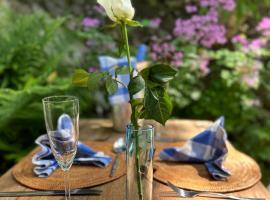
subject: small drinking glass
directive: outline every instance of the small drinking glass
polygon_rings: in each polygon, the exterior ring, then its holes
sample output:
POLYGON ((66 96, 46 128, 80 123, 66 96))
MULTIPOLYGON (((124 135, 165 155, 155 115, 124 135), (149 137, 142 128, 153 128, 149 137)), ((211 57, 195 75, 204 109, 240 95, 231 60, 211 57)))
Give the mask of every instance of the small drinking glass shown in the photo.
POLYGON ((47 97, 42 100, 43 104, 43 108, 45 121, 47 132, 49 139, 52 152, 56 160, 61 168, 64 172, 65 196, 66 200, 70 199, 70 191, 69 174, 69 170, 72 165, 77 149, 77 145, 79 134, 78 121, 79 123, 79 101, 77 97, 71 96, 50 96, 52 97, 47 97))

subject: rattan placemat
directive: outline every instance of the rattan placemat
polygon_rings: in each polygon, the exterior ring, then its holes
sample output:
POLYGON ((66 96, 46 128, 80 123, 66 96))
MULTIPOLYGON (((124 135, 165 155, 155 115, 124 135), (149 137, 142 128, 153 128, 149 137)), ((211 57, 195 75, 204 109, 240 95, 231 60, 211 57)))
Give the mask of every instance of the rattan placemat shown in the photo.
POLYGON ((231 176, 227 180, 223 181, 216 181, 211 178, 203 164, 197 164, 168 162, 158 161, 158 155, 161 149, 168 147, 180 146, 183 145, 183 142, 179 142, 177 143, 157 143, 156 146, 155 165, 155 169, 154 178, 159 181, 165 183, 169 181, 178 186, 178 187, 200 191, 225 192, 231 192, 240 190, 248 188, 252 186, 258 182, 261 178, 261 174, 260 169, 258 165, 253 159, 246 155, 236 150, 232 145, 228 143, 228 147, 229 151, 228 156, 224 164, 225 167, 230 170, 231 176))
MULTIPOLYGON (((70 170, 70 182, 71 188, 78 188, 89 187, 94 186, 112 181, 119 178, 125 174, 125 164, 124 153, 120 157, 119 167, 113 177, 109 177, 110 172, 112 163, 108 166, 104 168, 97 167, 89 165, 85 166, 81 165, 73 165, 70 170)), ((34 189, 43 190, 60 190, 64 189, 63 174, 62 169, 57 169, 52 175, 47 178, 40 178, 35 176, 33 172, 33 166, 31 161, 33 154, 40 150, 36 149, 21 161, 14 167, 12 172, 13 176, 17 181, 23 185, 34 189)), ((95 150, 105 152, 105 154, 112 156, 114 160, 115 155, 112 151, 112 143, 98 142, 84 142, 95 150)))

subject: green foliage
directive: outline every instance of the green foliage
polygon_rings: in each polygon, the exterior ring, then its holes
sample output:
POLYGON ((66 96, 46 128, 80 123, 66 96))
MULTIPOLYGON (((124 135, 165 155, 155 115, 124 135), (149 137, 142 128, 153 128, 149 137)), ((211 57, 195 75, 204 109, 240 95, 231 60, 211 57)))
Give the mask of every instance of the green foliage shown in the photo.
POLYGON ((259 19, 264 15, 264 12, 261 12, 265 9, 268 9, 270 6, 270 0, 263 0, 259 1, 255 0, 247 0, 243 1, 236 1, 237 5, 236 7, 236 11, 238 19, 241 19, 247 16, 251 16, 256 19, 258 20, 259 19))
POLYGON ((157 64, 151 67, 146 69, 143 73, 148 75, 148 77, 146 79, 151 81, 154 82, 161 84, 165 84, 172 80, 175 76, 177 72, 177 71, 170 66, 171 65, 165 64, 157 64))
POLYGON ((117 92, 118 89, 118 85, 117 81, 110 76, 106 79, 106 88, 109 95, 112 95, 117 92))
POLYGON ((76 71, 75 69, 74 75, 72 81, 73 84, 80 87, 87 87, 88 85, 89 79, 89 75, 85 70, 81 69, 77 69, 76 71))
POLYGON ((0 42, 0 48, 1 52, 0 59, 0 70, 1 88, 6 88, 23 89, 43 80, 43 82, 56 67, 62 57, 62 54, 55 54, 55 51, 60 51, 63 53, 69 49, 62 45, 63 38, 60 33, 55 37, 56 32, 63 23, 65 19, 61 18, 54 20, 50 20, 44 13, 38 13, 34 15, 18 16, 2 7, 1 11, 5 18, 5 20, 1 20, 0 42), (40 77, 40 71, 46 72, 41 75, 44 77, 40 77))
POLYGON ((91 91, 95 90, 98 86, 102 78, 103 78, 108 75, 106 74, 108 73, 100 72, 92 72, 94 73, 89 73, 89 78, 87 83, 88 85, 88 89, 91 91))
MULTIPOLYGON (((70 37, 71 33, 63 27, 66 19, 61 17, 56 19, 53 19, 43 12, 36 12, 32 14, 25 15, 19 14, 11 10, 7 5, 0 3, 0 65, 0 157, 1 162, 0 171, 5 169, 19 159, 34 146, 34 139, 41 134, 45 134, 41 99, 45 96, 67 94, 77 94, 71 86, 67 69, 70 58, 74 49, 73 41, 70 37)), ((88 104, 81 100, 81 108, 84 109, 88 104)))
POLYGON ((128 74, 129 72, 129 67, 128 66, 124 66, 122 67, 118 67, 115 72, 118 76, 119 75, 128 74))
POLYGON ((141 71, 140 73, 143 78, 145 82, 145 94, 142 111, 143 110, 142 118, 149 119, 153 119, 160 123, 164 125, 171 115, 172 107, 171 101, 166 91, 166 87, 169 82, 174 78, 177 72, 170 65, 164 64, 157 64, 149 67, 141 71))
MULTIPOLYGON (((132 78, 128 86, 129 94, 133 95, 143 90, 145 91, 145 97, 143 101, 132 100, 131 104, 134 108, 133 112, 136 112, 134 116, 137 118, 153 119, 162 124, 164 124, 169 119, 172 109, 172 105, 169 97, 166 91, 167 84, 175 77, 177 71, 169 65, 165 64, 157 64, 149 67, 143 70, 136 76, 132 78)), ((111 95, 117 91, 118 87, 118 83, 116 79, 115 79, 107 73, 103 73, 99 72, 89 73, 81 69, 75 71, 73 78, 73 84, 80 87, 84 87, 88 84, 89 85, 97 85, 99 81, 103 78, 105 79, 105 84, 107 92, 111 95)), ((126 72, 126 69, 120 70, 121 66, 115 69, 117 73, 122 73, 126 72)))
POLYGON ((74 74, 73 77, 73 83, 75 86, 82 87, 88 87, 88 89, 92 91, 98 88, 99 83, 103 80, 104 78, 105 82, 106 89, 109 95, 112 95, 117 92, 118 88, 118 84, 117 80, 110 76, 108 72, 95 72, 89 73, 82 69, 77 69, 74 74))
POLYGON ((131 20, 127 19, 126 22, 128 26, 135 27, 143 27, 143 26, 140 22, 133 20, 131 20))
MULTIPOLYGON (((79 29, 75 31, 76 35, 73 37, 75 37, 82 41, 87 45, 83 46, 78 46, 78 50, 82 51, 82 57, 81 55, 79 66, 83 66, 86 70, 89 66, 98 66, 99 62, 98 61, 98 56, 100 56, 101 50, 104 55, 108 54, 114 56, 118 55, 117 54, 116 42, 115 42, 110 34, 105 34, 104 31, 109 31, 107 26, 99 29, 95 28, 87 28, 79 29), (90 43, 88 47, 87 42, 91 42, 90 43)), ((75 21, 74 23, 80 23, 76 21, 75 21)))
POLYGON ((8 158, 12 158, 12 160, 17 160, 24 154, 28 152, 33 145, 33 140, 39 135, 45 133, 43 122, 43 118, 41 100, 43 97, 54 94, 65 94, 69 87, 69 82, 61 80, 57 83, 51 85, 47 85, 46 87, 37 85, 30 88, 32 89, 19 90, 5 89, 0 90, 0 127, 1 135, 0 152, 8 158))
POLYGON ((132 96, 133 95, 139 92, 145 88, 145 82, 143 78, 141 78, 143 77, 139 75, 130 80, 128 87, 129 92, 132 96))
POLYGON ((145 93, 144 103, 144 107, 145 109, 143 114, 145 119, 153 119, 158 122, 164 125, 165 125, 166 121, 170 118, 172 110, 172 104, 170 98, 167 93, 164 87, 155 87, 153 88, 146 88, 145 93))

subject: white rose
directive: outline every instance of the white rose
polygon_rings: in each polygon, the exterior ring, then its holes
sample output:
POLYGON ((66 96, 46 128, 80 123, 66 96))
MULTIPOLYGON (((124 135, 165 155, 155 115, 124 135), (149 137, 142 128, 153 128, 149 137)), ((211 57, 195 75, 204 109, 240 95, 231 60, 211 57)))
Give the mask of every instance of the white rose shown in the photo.
POLYGON ((132 5, 131 2, 131 0, 97 0, 98 3, 105 9, 106 13, 111 20, 115 22, 116 22, 119 20, 123 20, 127 19, 132 20, 134 16, 135 12, 135 10, 132 5))

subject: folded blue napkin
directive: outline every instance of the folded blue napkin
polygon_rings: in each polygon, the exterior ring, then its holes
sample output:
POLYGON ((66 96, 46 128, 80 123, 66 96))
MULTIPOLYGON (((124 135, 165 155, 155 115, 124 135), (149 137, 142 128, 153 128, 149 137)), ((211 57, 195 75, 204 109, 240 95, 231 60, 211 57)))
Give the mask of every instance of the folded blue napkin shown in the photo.
MULTIPOLYGON (((39 177, 47 177, 51 175, 59 166, 52 153, 48 136, 49 135, 45 134, 38 137, 35 142, 37 144, 41 147, 41 151, 37 153, 33 156, 32 161, 33 165, 35 166, 33 170, 35 174, 39 177)), ((95 165, 101 167, 105 167, 112 161, 111 157, 106 155, 102 152, 97 152, 92 149, 88 146, 78 141, 77 146, 77 150, 76 155, 74 159, 74 164, 95 165)), ((65 140, 71 140, 70 133, 68 132, 73 131, 73 126, 71 118, 66 114, 64 114, 59 117, 58 121, 57 130, 59 134, 62 138, 65 137, 65 140)))
POLYGON ((196 136, 187 141, 183 147, 178 147, 166 148, 161 151, 159 155, 161 160, 182 162, 199 163, 204 163, 210 175, 216 180, 225 180, 230 174, 228 170, 224 168, 223 163, 226 158, 228 151, 226 144, 227 136, 226 132, 224 128, 224 117, 220 117, 214 124, 196 136))
POLYGON ((143 44, 140 44, 137 49, 137 53, 136 58, 138 62, 141 62, 145 60, 146 52, 147 54, 147 45, 143 44))
MULTIPOLYGON (((41 147, 41 151, 35 154, 32 159, 32 162, 35 166, 33 172, 39 177, 47 177, 49 176, 59 167, 57 162, 54 157, 50 148, 49 140, 47 134, 45 134, 38 137, 35 142, 37 144, 41 147)), ((93 165, 101 167, 105 167, 110 163, 112 159, 110 156, 106 156, 103 152, 97 152, 92 149, 88 146, 80 142, 78 142, 77 147, 77 151, 73 164, 93 165)))
MULTIPOLYGON (((129 101, 129 95, 127 87, 129 80, 130 79, 129 74, 122 74, 124 75, 119 75, 117 76, 117 80, 123 83, 125 85, 119 84, 118 85, 118 91, 114 94, 110 96, 109 97, 109 101, 111 105, 119 104, 124 103, 129 101)), ((110 70, 110 69, 115 66, 121 67, 128 66, 128 63, 127 58, 123 57, 124 58, 115 58, 107 56, 100 56, 99 59, 100 66, 102 71, 110 71, 110 73, 113 77, 115 74, 115 70, 110 70)), ((136 58, 132 57, 131 60, 131 64, 133 68, 135 68, 137 63, 137 62, 136 58)))
MULTIPOLYGON (((129 101, 129 95, 127 87, 129 83, 130 79, 129 74, 122 74, 124 75, 119 75, 117 76, 117 80, 123 83, 125 85, 119 84, 118 85, 118 91, 114 94, 110 96, 109 97, 109 101, 111 105, 119 104, 124 103, 129 101)), ((121 67, 128 66, 128 61, 126 57, 118 58, 116 58, 108 56, 99 56, 99 60, 100 66, 102 71, 110 71, 111 76, 115 76, 115 70, 110 70, 113 68, 112 67, 116 66, 121 67)), ((136 68, 137 62, 140 62, 144 60, 147 48, 146 45, 142 44, 138 46, 138 48, 136 58, 135 57, 131 57, 131 65, 135 70, 136 68)), ((134 98, 139 98, 141 97, 135 95, 134 98)), ((136 76, 137 72, 135 71, 133 75, 136 76)))

